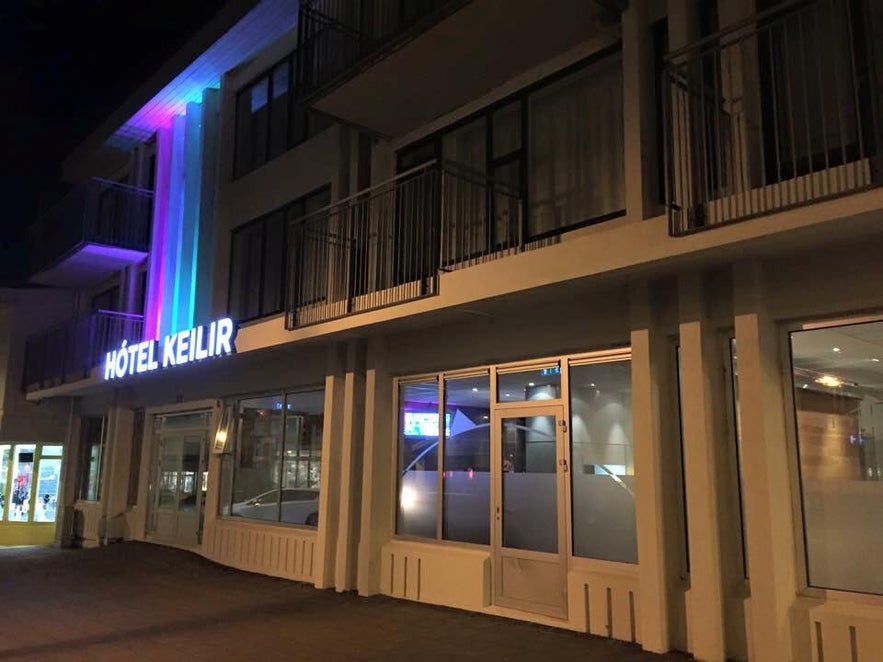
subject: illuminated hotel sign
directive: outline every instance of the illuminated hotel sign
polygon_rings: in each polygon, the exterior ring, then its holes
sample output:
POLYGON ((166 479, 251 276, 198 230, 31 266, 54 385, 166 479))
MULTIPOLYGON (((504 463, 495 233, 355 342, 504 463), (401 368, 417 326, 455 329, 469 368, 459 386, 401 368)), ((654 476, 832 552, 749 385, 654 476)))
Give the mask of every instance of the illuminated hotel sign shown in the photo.
POLYGON ((179 366, 196 361, 229 355, 235 352, 235 325, 231 319, 225 318, 207 324, 167 335, 161 342, 157 340, 147 340, 129 345, 124 339, 119 349, 107 353, 104 368, 104 380, 121 379, 129 375, 141 374, 167 368, 179 366))

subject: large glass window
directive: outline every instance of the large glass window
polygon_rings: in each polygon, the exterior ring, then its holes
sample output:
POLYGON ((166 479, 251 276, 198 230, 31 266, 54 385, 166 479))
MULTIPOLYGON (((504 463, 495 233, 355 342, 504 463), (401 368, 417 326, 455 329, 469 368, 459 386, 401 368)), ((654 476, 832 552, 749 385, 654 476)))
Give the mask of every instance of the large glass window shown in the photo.
POLYGON ((240 401, 238 405, 238 432, 232 458, 226 460, 223 484, 222 514, 249 519, 288 523, 313 527, 318 526, 322 441, 324 418, 324 390, 272 395, 240 401))
POLYGON ((883 502, 883 321, 793 332, 791 339, 795 416, 797 432, 808 580, 811 586, 841 590, 883 594, 883 530, 879 515, 883 502))
MULTIPOLYGON (((330 204, 330 187, 325 188, 297 200, 233 231, 232 238, 229 302, 230 316, 240 321, 281 313, 284 307, 288 245, 287 228, 289 222, 330 204)), ((301 258, 295 264, 300 269, 301 258)))
POLYGON ((622 96, 621 60, 617 57, 603 60, 550 85, 529 96, 530 141, 529 150, 530 203, 528 217, 528 235, 537 236, 624 210, 622 96))
POLYGON ((573 551, 575 556, 631 563, 637 562, 631 399, 631 374, 629 360, 570 366, 570 372, 573 551))
POLYGON ((8 488, 8 474, 10 466, 12 449, 10 445, 0 445, 0 522, 6 518, 6 512, 8 505, 7 486, 8 488))
POLYGON ((443 539, 484 544, 490 543, 490 383, 489 374, 445 379, 445 427, 443 467, 443 539))
POLYGON ((295 54, 288 56, 262 75, 238 94, 236 105, 236 128, 234 177, 240 177, 328 127, 330 123, 326 117, 316 113, 295 102, 291 91, 295 54))
POLYGON ((33 496, 34 469, 36 457, 36 447, 32 445, 16 445, 13 450, 12 459, 11 485, 10 496, 11 506, 8 516, 9 521, 26 522, 30 521, 30 507, 33 496))
POLYGON ((96 501, 100 499, 102 472, 102 462, 105 437, 105 419, 101 417, 83 417, 81 421, 80 446, 80 457, 77 488, 77 495, 79 499, 89 501, 96 501))

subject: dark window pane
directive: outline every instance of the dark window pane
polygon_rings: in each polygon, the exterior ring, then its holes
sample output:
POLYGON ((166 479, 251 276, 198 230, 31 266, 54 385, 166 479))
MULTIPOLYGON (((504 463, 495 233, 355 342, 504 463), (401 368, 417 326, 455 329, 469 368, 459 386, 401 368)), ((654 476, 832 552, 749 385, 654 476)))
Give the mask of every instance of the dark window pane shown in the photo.
POLYGON ((230 287, 230 313, 235 319, 242 320, 253 318, 259 315, 260 305, 261 255, 262 224, 256 223, 235 232, 233 236, 231 280, 230 287))
POLYGON ((265 315, 282 311, 282 283, 284 264, 285 247, 284 238, 284 212, 280 211, 275 213, 266 220, 265 245, 265 256, 263 262, 263 300, 260 314, 265 315))

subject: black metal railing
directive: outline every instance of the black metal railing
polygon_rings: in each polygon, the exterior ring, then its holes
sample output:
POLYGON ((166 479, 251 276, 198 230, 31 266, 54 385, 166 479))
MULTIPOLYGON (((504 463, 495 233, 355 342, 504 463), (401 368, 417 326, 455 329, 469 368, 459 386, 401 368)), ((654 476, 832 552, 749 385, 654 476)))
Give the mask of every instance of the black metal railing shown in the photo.
POLYGON ((123 340, 139 342, 143 334, 143 315, 101 310, 89 315, 53 327, 45 331, 28 337, 26 341, 23 387, 25 391, 33 391, 87 378, 94 367, 103 366, 106 353, 119 347, 123 340))
POLYGON ((425 29, 457 7, 464 4, 466 0, 409 0, 405 3, 398 0, 301 0, 298 21, 298 50, 296 88, 299 96, 308 96, 330 84, 364 59, 375 55, 411 32, 425 29))
POLYGON ((438 272, 461 268, 525 249, 522 201, 517 192, 453 164, 433 161, 292 222, 288 230, 288 279, 286 293, 286 326, 292 328, 404 302, 438 293, 438 272))
POLYGON ((671 234, 676 236, 860 190, 880 183, 879 155, 881 151, 878 72, 874 63, 874 37, 863 0, 801 0, 786 2, 668 56, 663 81, 666 96, 667 190, 671 234))
POLYGON ((74 188, 57 204, 45 213, 32 225, 30 252, 32 274, 51 267, 62 258, 84 244, 90 243, 147 252, 149 246, 153 193, 148 190, 98 178, 93 178, 74 188))

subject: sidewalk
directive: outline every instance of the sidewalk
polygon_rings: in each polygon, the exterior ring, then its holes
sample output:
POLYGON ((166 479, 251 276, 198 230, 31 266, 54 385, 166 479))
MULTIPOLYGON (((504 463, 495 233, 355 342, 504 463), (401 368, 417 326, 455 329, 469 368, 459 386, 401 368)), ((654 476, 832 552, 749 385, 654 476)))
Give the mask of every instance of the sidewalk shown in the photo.
POLYGON ((688 660, 682 655, 657 656, 643 652, 636 646, 511 620, 380 597, 363 598, 225 568, 187 552, 141 543, 125 543, 92 550, 61 550, 49 548, 0 548, 0 660, 279 660, 315 661, 468 660, 543 660, 622 661, 688 660))

